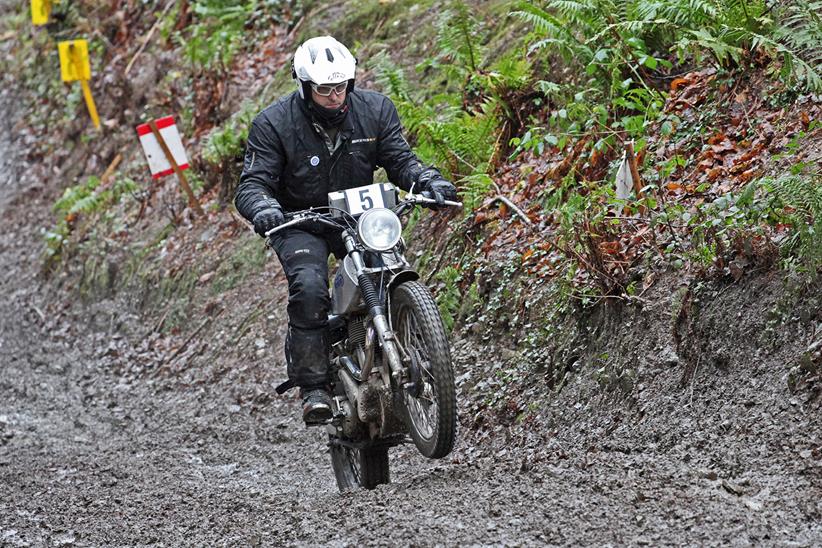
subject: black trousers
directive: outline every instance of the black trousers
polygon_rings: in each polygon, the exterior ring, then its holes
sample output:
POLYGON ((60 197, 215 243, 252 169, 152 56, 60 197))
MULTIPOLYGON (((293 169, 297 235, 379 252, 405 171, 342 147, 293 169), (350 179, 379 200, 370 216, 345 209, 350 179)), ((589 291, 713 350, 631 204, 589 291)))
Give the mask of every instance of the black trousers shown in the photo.
POLYGON ((289 229, 272 237, 271 244, 277 254, 289 284, 289 297, 287 310, 289 319, 288 332, 285 343, 285 351, 288 377, 297 387, 310 388, 328 385, 330 381, 329 364, 330 345, 328 334, 328 315, 331 305, 328 281, 328 257, 332 253, 341 258, 346 253, 339 234, 318 232, 314 233, 296 229, 289 229))

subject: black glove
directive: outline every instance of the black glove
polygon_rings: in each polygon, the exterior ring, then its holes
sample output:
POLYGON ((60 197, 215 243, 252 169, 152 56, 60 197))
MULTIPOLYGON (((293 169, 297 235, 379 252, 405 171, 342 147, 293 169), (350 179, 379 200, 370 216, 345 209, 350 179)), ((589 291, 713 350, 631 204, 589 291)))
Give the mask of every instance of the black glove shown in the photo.
POLYGON ((458 199, 456 187, 450 182, 444 179, 439 179, 431 182, 426 190, 431 193, 433 198, 438 201, 438 205, 442 206, 444 201, 457 201, 458 199))
POLYGON ((445 201, 457 201, 458 199, 456 188, 453 184, 443 178, 439 170, 433 168, 429 168, 420 173, 416 181, 420 185, 421 193, 424 196, 437 201, 437 208, 442 207, 445 201))
POLYGON ((270 206, 260 211, 254 215, 253 222, 255 232, 259 235, 265 237, 265 233, 283 223, 285 219, 281 208, 277 206, 270 206))

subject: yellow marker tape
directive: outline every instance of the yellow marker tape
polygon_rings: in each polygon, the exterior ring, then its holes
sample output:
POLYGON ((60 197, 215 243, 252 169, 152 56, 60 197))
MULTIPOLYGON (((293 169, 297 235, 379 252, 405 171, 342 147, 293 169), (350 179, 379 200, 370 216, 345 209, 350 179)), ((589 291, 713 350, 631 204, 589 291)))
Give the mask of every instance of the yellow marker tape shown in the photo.
POLYGON ((37 26, 47 24, 49 20, 52 4, 51 0, 31 0, 32 23, 37 26))
POLYGON ((60 59, 62 81, 69 82, 77 80, 90 80, 91 74, 87 40, 77 40, 58 42, 58 48, 60 59))

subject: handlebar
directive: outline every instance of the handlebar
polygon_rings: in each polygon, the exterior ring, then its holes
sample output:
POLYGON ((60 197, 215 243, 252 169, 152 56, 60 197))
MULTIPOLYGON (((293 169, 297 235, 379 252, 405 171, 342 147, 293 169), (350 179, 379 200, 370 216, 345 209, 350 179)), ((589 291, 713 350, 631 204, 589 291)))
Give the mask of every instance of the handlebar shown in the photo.
POLYGON ((319 222, 335 228, 339 228, 339 223, 331 220, 322 213, 307 210, 305 211, 297 212, 293 214, 291 219, 273 228, 265 233, 265 237, 269 237, 279 231, 289 227, 301 224, 307 221, 315 222, 319 222))
MULTIPOLYGON (((296 212, 286 216, 291 218, 285 222, 273 228, 265 233, 266 238, 282 230, 307 222, 318 222, 334 228, 342 228, 339 221, 331 220, 328 215, 310 209, 296 212)), ((405 197, 393 210, 399 214, 408 206, 418 205, 439 205, 463 208, 463 204, 460 202, 446 200, 441 205, 434 199, 417 194, 408 193, 405 197)))
MULTIPOLYGON (((409 202, 417 204, 428 205, 438 205, 439 203, 434 199, 425 197, 421 194, 416 194, 408 193, 405 198, 404 202, 409 202)), ((454 201, 445 200, 442 204, 443 205, 461 208, 463 207, 463 203, 454 201)))

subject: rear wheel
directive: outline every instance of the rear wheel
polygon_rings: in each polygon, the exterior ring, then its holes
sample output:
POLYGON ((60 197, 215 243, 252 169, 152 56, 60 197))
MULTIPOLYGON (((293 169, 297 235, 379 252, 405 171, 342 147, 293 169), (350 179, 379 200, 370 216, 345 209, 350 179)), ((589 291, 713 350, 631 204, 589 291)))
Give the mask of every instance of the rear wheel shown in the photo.
POLYGON ((388 448, 356 448, 344 445, 339 440, 332 436, 330 445, 332 465, 340 492, 361 488, 373 489, 380 484, 386 484, 390 482, 388 454, 388 448))
POLYGON ((403 400, 408 428, 415 445, 424 456, 431 458, 442 458, 452 451, 456 433, 456 400, 454 378, 447 338, 436 303, 425 285, 416 281, 401 283, 392 293, 391 308, 392 325, 401 345, 410 356, 409 370, 411 386, 403 389, 403 400))

